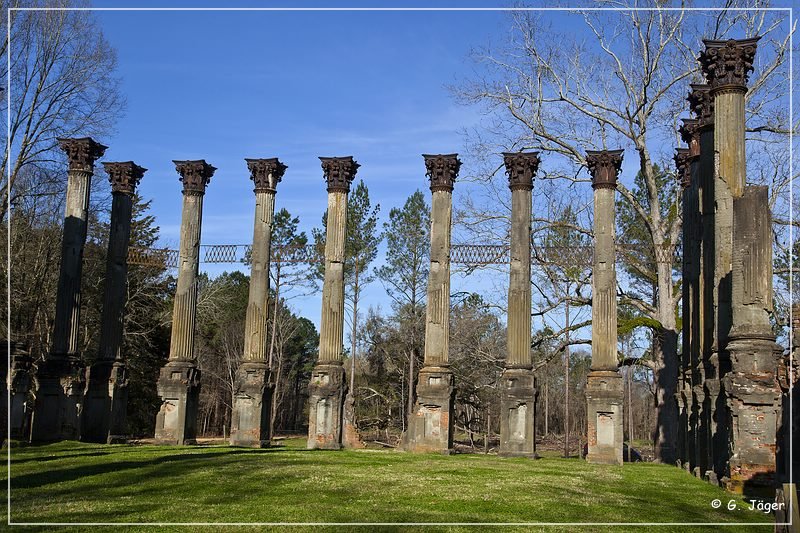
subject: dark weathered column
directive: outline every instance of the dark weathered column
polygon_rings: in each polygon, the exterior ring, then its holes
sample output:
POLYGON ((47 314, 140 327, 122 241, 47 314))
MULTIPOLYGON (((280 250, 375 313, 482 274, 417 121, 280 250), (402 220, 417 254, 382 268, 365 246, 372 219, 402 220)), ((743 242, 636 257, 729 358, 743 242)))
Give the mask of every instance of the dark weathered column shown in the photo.
POLYGON ((449 367, 450 258, 452 207, 452 191, 461 163, 456 154, 438 155, 423 155, 432 193, 430 266, 427 295, 424 367, 419 371, 414 409, 409 419, 409 425, 404 438, 406 450, 417 452, 427 451, 448 453, 452 450, 453 428, 454 379, 449 367))
POLYGON ((501 392, 500 435, 500 455, 535 457, 535 409, 536 391, 531 354, 531 207, 533 179, 540 162, 538 153, 504 153, 504 161, 512 197, 511 230, 511 256, 508 301, 507 336, 508 353, 500 382, 501 392))
POLYGON ((313 370, 309 390, 309 423, 308 448, 337 449, 342 447, 343 414, 344 398, 348 389, 342 364, 344 321, 344 275, 347 197, 351 183, 360 165, 349 156, 345 157, 320 157, 328 191, 328 208, 325 250, 325 265, 320 332, 319 359, 313 370))
POLYGON ((592 176, 592 186, 594 190, 594 251, 592 283, 592 361, 586 387, 588 428, 587 433, 588 448, 587 461, 593 463, 623 464, 623 381, 618 370, 617 353, 617 316, 615 256, 615 195, 617 179, 623 156, 623 150, 587 151, 586 164, 592 176))
POLYGON ((256 202, 253 241, 251 255, 251 270, 248 305, 246 313, 243 360, 237 371, 233 401, 230 442, 232 446, 268 447, 270 443, 270 423, 272 394, 274 386, 271 379, 271 370, 267 361, 269 280, 271 237, 276 189, 287 167, 276 158, 268 159, 246 159, 255 187, 256 202))
POLYGON ((800 440, 800 388, 798 384, 800 380, 800 303, 793 303, 790 317, 791 331, 791 346, 783 354, 778 371, 778 376, 781 389, 781 418, 779 426, 776 458, 780 482, 784 484, 784 491, 791 481, 796 478, 797 470, 792 471, 792 465, 800 465, 800 448, 797 444, 800 440))
POLYGON ((745 186, 743 195, 734 201, 734 233, 732 278, 733 300, 733 322, 727 345, 732 365, 731 370, 724 378, 724 386, 732 419, 731 430, 731 451, 728 490, 749 495, 773 496, 778 480, 776 474, 776 456, 777 428, 779 423, 781 391, 777 373, 782 348, 776 344, 770 321, 773 295, 772 284, 773 271, 772 254, 772 220, 767 186, 745 186))
POLYGON ((689 457, 692 446, 690 442, 691 386, 691 355, 693 316, 693 303, 692 298, 696 289, 695 264, 700 254, 694 254, 693 237, 692 233, 695 228, 693 205, 690 156, 688 148, 678 148, 674 157, 678 179, 682 189, 683 238, 682 279, 682 349, 679 363, 678 384, 675 395, 678 407, 677 449, 679 467, 690 469, 689 457))
POLYGON ((37 366, 35 383, 36 406, 31 425, 31 439, 35 441, 67 439, 78 439, 80 430, 80 415, 82 396, 85 383, 84 376, 85 368, 78 345, 81 295, 82 260, 87 233, 87 222, 90 190, 95 161, 103 155, 107 147, 100 144, 89 138, 74 139, 59 139, 60 146, 66 152, 69 164, 65 219, 63 233, 61 262, 54 320, 53 341, 50 354, 37 366))
POLYGON ((127 299, 127 257, 130 239, 133 199, 136 187, 146 170, 131 162, 104 163, 112 188, 112 202, 102 318, 100 336, 100 351, 96 360, 87 373, 87 379, 82 416, 81 440, 92 442, 122 443, 126 441, 127 375, 126 359, 121 352, 125 307, 127 299))
POLYGON ((719 402, 719 376, 718 359, 714 353, 716 335, 714 306, 716 290, 714 278, 715 238, 714 222, 715 218, 714 191, 715 172, 714 167, 714 125, 713 102, 708 85, 692 84, 688 99, 692 111, 696 118, 699 137, 699 156, 697 163, 701 233, 701 269, 699 295, 700 328, 698 333, 699 349, 699 359, 693 368, 693 396, 697 411, 696 451, 693 472, 697 477, 717 477, 713 470, 713 436, 716 432, 716 407, 719 402))
POLYGON ((174 161, 183 185, 183 203, 178 280, 174 302, 169 361, 161 370, 158 385, 158 391, 162 404, 156 419, 155 440, 161 444, 194 444, 196 436, 196 423, 200 386, 200 371, 197 367, 194 351, 196 308, 197 302, 197 277, 199 269, 199 247, 201 231, 203 198, 208 184, 216 169, 202 160, 192 161, 174 161))
MULTIPOLYGON (((745 125, 744 108, 744 97, 747 91, 747 81, 756 50, 757 39, 719 41, 703 40, 706 48, 698 57, 709 85, 714 104, 714 203, 715 207, 714 224, 714 317, 715 321, 711 360, 717 367, 719 372, 717 379, 722 380, 732 367, 727 345, 732 319, 732 293, 731 282, 733 235, 733 200, 743 194, 746 172, 744 130, 745 125)), ((716 425, 713 429, 712 440, 713 470, 719 480, 728 474, 730 423, 730 411, 721 380, 714 415, 716 425)))
POLYGON ((698 119, 684 119, 680 132, 682 138, 689 148, 675 157, 683 192, 682 200, 683 222, 683 263, 682 306, 683 310, 682 335, 682 373, 681 395, 685 405, 685 424, 684 453, 682 459, 684 468, 691 472, 697 465, 700 406, 701 400, 695 391, 695 387, 702 384, 702 377, 698 369, 701 359, 704 329, 703 324, 704 316, 702 304, 703 283, 702 212, 701 204, 703 192, 700 181, 700 128, 698 119))
MULTIPOLYGON (((31 387, 34 375, 32 365, 33 361, 26 346, 16 342, 10 342, 11 362, 10 370, 7 380, 10 402, 9 406, 10 432, 10 439, 29 439, 31 410, 33 406, 30 401, 31 387)), ((0 350, 8 349, 5 345, 0 344, 0 350)))

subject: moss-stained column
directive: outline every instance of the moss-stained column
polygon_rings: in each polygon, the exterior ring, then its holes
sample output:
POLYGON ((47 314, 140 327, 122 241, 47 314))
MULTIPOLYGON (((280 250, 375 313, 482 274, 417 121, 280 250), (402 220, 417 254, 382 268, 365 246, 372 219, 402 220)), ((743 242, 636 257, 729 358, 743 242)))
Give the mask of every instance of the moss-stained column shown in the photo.
POLYGON ((276 189, 287 167, 276 158, 266 159, 245 159, 255 186, 255 215, 253 241, 251 252, 251 270, 248 306, 246 311, 243 359, 237 371, 233 399, 230 444, 253 447, 267 447, 270 443, 270 418, 273 387, 269 365, 267 361, 269 280, 271 236, 274 212, 276 189))
POLYGON ((328 191, 328 210, 326 227, 325 262, 320 333, 319 359, 313 370, 309 387, 309 421, 308 448, 337 449, 342 448, 343 414, 344 399, 347 389, 342 361, 344 322, 344 275, 347 197, 351 183, 360 165, 351 156, 343 157, 320 157, 328 191))
POLYGON ((504 162, 509 181, 512 199, 511 228, 511 256, 508 301, 507 336, 508 353, 500 383, 501 391, 500 436, 500 455, 535 457, 535 414, 536 396, 535 377, 532 369, 531 346, 531 207, 533 179, 540 162, 538 153, 504 153, 504 162))
MULTIPOLYGON (((713 102, 708 84, 692 84, 688 99, 691 110, 696 118, 696 128, 692 128, 691 138, 698 137, 698 156, 696 167, 699 188, 700 230, 701 249, 699 296, 699 313, 700 321, 698 334, 699 358, 694 364, 692 378, 693 382, 692 393, 697 411, 695 459, 692 473, 698 477, 717 478, 712 469, 713 461, 712 438, 716 430, 715 413, 719 394, 719 380, 718 359, 714 356, 713 349, 716 336, 714 307, 716 288, 714 277, 715 237, 714 222, 715 218, 714 181, 714 127, 713 102)), ((684 134, 684 141, 690 142, 684 134)))
POLYGON ((199 249, 201 232, 203 199, 206 188, 216 168, 201 160, 191 161, 174 161, 183 185, 183 210, 182 215, 178 280, 174 302, 169 361, 161 370, 158 385, 158 391, 162 404, 156 419, 155 440, 162 444, 194 444, 196 436, 196 422, 200 388, 200 371, 197 367, 194 349, 197 296, 197 278, 199 267, 199 249))
POLYGON ((772 219, 767 186, 745 186, 743 195, 734 201, 734 228, 732 281, 733 297, 733 322, 727 346, 731 359, 731 370, 723 379, 731 416, 731 455, 729 463, 729 490, 750 495, 773 496, 778 480, 776 474, 776 445, 781 406, 781 390, 777 372, 782 350, 776 343, 770 320, 773 309, 772 219))
POLYGON ((617 316, 615 256, 615 195, 617 178, 622 162, 623 150, 604 151, 587 151, 586 164, 592 176, 592 186, 594 190, 594 251, 592 285, 592 363, 586 386, 587 408, 587 436, 588 446, 587 461, 593 463, 623 464, 623 382, 618 370, 617 353, 617 316))
POLYGON ((684 119, 680 131, 683 141, 690 147, 685 151, 679 151, 675 157, 678 173, 683 190, 682 202, 683 220, 683 268, 682 303, 683 313, 682 330, 682 372, 680 392, 685 408, 685 425, 684 452, 682 458, 684 468, 691 471, 697 466, 698 445, 700 424, 701 400, 695 392, 695 387, 702 384, 701 373, 697 370, 701 360, 704 330, 703 323, 704 317, 702 298, 704 282, 703 265, 702 189, 700 181, 700 128, 698 119, 684 119))
POLYGON ((730 426, 730 412, 722 380, 732 367, 727 344, 732 321, 732 289, 731 284, 733 236, 733 200, 743 195, 746 171, 744 126, 744 97, 747 91, 748 75, 752 68, 758 38, 753 39, 720 41, 714 40, 703 40, 706 48, 698 57, 709 86, 714 108, 714 249, 714 270, 713 274, 714 292, 714 337, 711 349, 711 363, 718 371, 711 384, 719 388, 713 412, 712 443, 713 471, 718 481, 729 475, 728 467, 730 426))
POLYGON ((91 184, 95 161, 103 155, 107 147, 100 144, 89 138, 58 139, 60 146, 67 154, 69 166, 59 279, 57 290, 52 346, 49 355, 37 365, 35 376, 35 409, 31 424, 31 440, 38 441, 69 439, 78 439, 80 431, 80 414, 85 381, 84 374, 85 368, 79 348, 79 337, 81 294, 82 262, 87 232, 88 212, 91 184))
POLYGON ((436 155, 423 155, 432 193, 430 266, 427 297, 424 367, 419 371, 414 409, 409 419, 409 426, 404 437, 405 449, 415 452, 437 452, 448 453, 452 450, 453 428, 454 379, 449 367, 450 258, 452 211, 452 192, 461 164, 456 154, 436 155))
POLYGON ((127 278, 128 271, 127 258, 130 239, 133 202, 136 187, 147 170, 131 162, 103 163, 112 187, 112 202, 102 318, 100 336, 100 350, 97 360, 88 371, 82 418, 81 440, 92 442, 122 443, 126 441, 127 386, 128 382, 126 360, 121 351, 123 336, 123 326, 127 296, 127 278))
POLYGON ((678 179, 682 189, 683 238, 682 293, 682 349, 676 394, 678 409, 678 459, 682 468, 690 469, 690 456, 694 445, 690 440, 694 434, 690 425, 690 421, 692 409, 691 378, 692 373, 691 356, 692 343, 695 337, 693 328, 696 323, 694 299, 697 289, 697 275, 700 271, 696 264, 699 259, 699 253, 695 253, 694 232, 698 227, 696 204, 696 190, 692 190, 692 165, 689 148, 678 148, 674 157, 678 179))

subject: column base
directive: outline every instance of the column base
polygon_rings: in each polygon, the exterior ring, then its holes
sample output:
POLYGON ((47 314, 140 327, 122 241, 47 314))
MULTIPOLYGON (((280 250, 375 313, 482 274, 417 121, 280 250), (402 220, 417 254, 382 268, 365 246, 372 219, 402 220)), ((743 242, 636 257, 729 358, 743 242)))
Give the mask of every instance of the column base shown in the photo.
POLYGON ((781 350, 769 334, 759 338, 732 336, 728 344, 733 368, 723 379, 730 419, 731 439, 731 454, 728 467, 729 477, 726 488, 733 492, 750 496, 770 496, 779 485, 776 469, 776 456, 777 428, 780 415, 781 388, 776 376, 777 365, 781 350))
POLYGON ((455 395, 454 376, 448 368, 427 366, 420 369, 416 391, 416 400, 413 413, 409 418, 408 428, 403 438, 405 450, 418 453, 435 452, 449 454, 453 452, 454 399, 455 395))
POLYGON ((343 413, 343 447, 351 449, 363 449, 365 446, 358 431, 355 414, 355 399, 353 395, 353 391, 349 391, 345 398, 343 413))
POLYGON ((10 438, 28 440, 30 427, 30 412, 33 405, 31 401, 31 388, 34 376, 33 372, 32 359, 29 355, 14 343, 12 343, 12 358, 8 382, 10 401, 9 407, 10 429, 10 438))
POLYGON ((506 457, 521 457, 538 458, 536 453, 535 432, 536 399, 537 395, 535 376, 532 369, 505 369, 500 379, 501 397, 500 424, 500 444, 499 455, 506 457))
POLYGON ((100 361, 91 366, 87 373, 87 379, 84 397, 84 405, 81 417, 82 426, 81 435, 81 440, 86 442, 105 443, 127 443, 126 428, 127 402, 128 394, 128 380, 126 364, 121 361, 100 361))
POLYGON ((169 445, 187 445, 196 443, 196 422, 198 409, 200 388, 200 371, 193 361, 170 361, 161 369, 157 387, 158 394, 163 402, 156 418, 155 440, 156 444, 169 445))
POLYGON ((309 427, 307 449, 324 449, 337 450, 342 448, 343 416, 343 405, 347 387, 345 380, 345 373, 341 364, 329 364, 324 363, 316 365, 312 373, 309 389, 309 427))
POLYGON ((271 440, 271 431, 270 422, 274 385, 271 381, 271 373, 266 362, 255 362, 249 361, 241 364, 237 372, 233 402, 231 425, 230 445, 257 448, 264 448, 269 447, 271 440))
POLYGON ((49 442, 61 440, 77 440, 80 435, 80 420, 83 391, 85 387, 85 367, 78 356, 51 355, 49 359, 43 361, 37 366, 35 374, 35 405, 31 423, 30 441, 35 442, 49 442))
POLYGON ((601 464, 623 464, 623 381, 618 371, 589 371, 586 388, 588 429, 587 434, 588 445, 587 462, 601 464))

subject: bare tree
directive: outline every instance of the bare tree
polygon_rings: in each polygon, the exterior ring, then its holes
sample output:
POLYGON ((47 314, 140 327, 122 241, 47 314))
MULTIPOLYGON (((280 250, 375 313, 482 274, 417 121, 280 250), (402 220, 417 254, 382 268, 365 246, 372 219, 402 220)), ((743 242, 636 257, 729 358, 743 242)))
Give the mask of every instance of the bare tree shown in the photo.
MULTIPOLYGON (((6 16, 0 22, 3 38, 2 53, 10 58, 10 87, 5 88, 10 99, 10 110, 5 97, 0 98, 3 113, 9 112, 10 125, 2 131, 4 151, 0 168, 0 220, 5 220, 8 207, 27 194, 60 194, 64 188, 63 156, 57 148, 57 137, 102 137, 108 134, 124 108, 124 102, 116 75, 116 55, 95 22, 91 12, 57 10, 39 11, 31 9, 38 6, 57 7, 72 7, 72 2, 62 0, 58 2, 26 2, 22 11, 23 2, 0 1, 3 13, 10 9, 11 26, 8 32, 6 16)), ((4 81, 9 73, 6 60, 0 63, 0 76, 4 81)))
MULTIPOLYGON (((747 101, 748 137, 759 152, 773 154, 786 147, 777 143, 790 127, 785 112, 788 73, 789 25, 784 13, 760 11, 751 12, 733 11, 700 12, 629 9, 620 11, 575 12, 568 15, 573 24, 569 33, 552 27, 544 14, 527 11, 513 11, 507 43, 500 49, 486 48, 473 55, 481 70, 477 78, 454 90, 462 103, 482 105, 488 112, 484 127, 469 136, 480 175, 475 181, 484 187, 483 201, 474 197, 462 205, 461 221, 471 232, 502 234, 509 209, 493 155, 504 150, 538 149, 544 155, 537 186, 545 198, 554 192, 573 197, 580 213, 590 204, 589 188, 573 186, 590 180, 584 172, 586 149, 626 148, 641 179, 641 191, 634 190, 632 175, 623 175, 617 189, 644 229, 654 257, 652 276, 654 293, 641 295, 624 275, 619 278, 619 297, 647 319, 655 340, 649 365, 656 381, 656 457, 665 462, 672 462, 675 449, 677 409, 674 399, 678 362, 678 335, 676 308, 680 297, 674 267, 682 220, 669 214, 680 212, 680 191, 674 180, 660 181, 657 168, 671 168, 672 148, 678 145, 678 118, 688 108, 685 99, 689 83, 702 81, 696 57, 702 46, 701 39, 763 35, 747 101)), ((749 172, 754 181, 768 179, 775 199, 785 194, 791 175, 767 172, 769 158, 751 148, 749 172)), ((590 235, 590 221, 586 216, 575 229, 590 235)), ((537 220, 539 229, 552 224, 554 220, 537 220)))

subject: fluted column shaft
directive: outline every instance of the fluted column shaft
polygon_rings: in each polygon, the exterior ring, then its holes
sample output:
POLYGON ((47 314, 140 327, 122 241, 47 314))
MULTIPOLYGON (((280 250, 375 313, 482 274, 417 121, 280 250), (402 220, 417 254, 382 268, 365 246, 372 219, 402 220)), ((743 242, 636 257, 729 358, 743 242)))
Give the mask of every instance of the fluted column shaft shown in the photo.
POLYGON ((506 367, 521 368, 531 368, 531 283, 530 279, 531 271, 530 257, 531 253, 531 204, 532 194, 531 189, 517 188, 512 190, 511 262, 510 267, 508 302, 508 355, 506 367))
POLYGON ((270 282, 269 277, 271 238, 275 199, 275 191, 263 190, 255 192, 256 200, 254 234, 251 255, 251 269, 248 305, 246 315, 244 345, 244 361, 267 361, 267 333, 269 286, 270 282))
POLYGON ((433 190, 432 195, 430 267, 427 294, 424 366, 448 367, 449 363, 449 322, 450 300, 450 256, 452 209, 452 192, 447 190, 433 190))
POLYGON ((342 364, 344 320, 344 274, 347 196, 347 192, 339 190, 333 190, 328 192, 328 209, 325 251, 325 268, 323 290, 323 302, 321 320, 319 362, 342 364))
POLYGON ((616 289, 615 252, 615 189, 608 187, 594 187, 594 234, 595 240, 593 264, 592 289, 593 293, 592 304, 592 370, 617 370, 617 312, 616 289))
POLYGON ((81 296, 82 261, 87 232, 88 211, 94 162, 104 154, 106 147, 95 142, 89 138, 82 139, 60 139, 61 148, 68 154, 69 165, 64 228, 62 240, 62 251, 54 321, 52 353, 55 357, 75 356, 79 355, 78 342, 81 296))
POLYGON ((202 213, 204 193, 196 191, 185 191, 183 198, 180 246, 179 255, 178 277, 174 301, 169 360, 194 361, 194 347, 197 298, 197 280, 199 269, 199 248, 201 235, 202 213))
POLYGON ((101 327, 99 360, 110 361, 122 359, 120 353, 123 335, 123 326, 125 306, 127 299, 127 257, 131 231, 131 224, 133 200, 130 194, 118 191, 112 193, 112 205, 110 221, 110 228, 102 320, 101 327))

